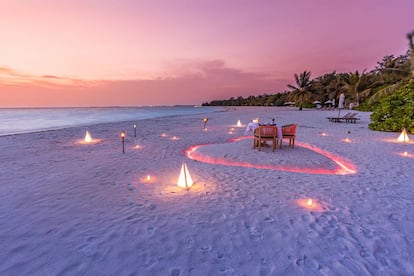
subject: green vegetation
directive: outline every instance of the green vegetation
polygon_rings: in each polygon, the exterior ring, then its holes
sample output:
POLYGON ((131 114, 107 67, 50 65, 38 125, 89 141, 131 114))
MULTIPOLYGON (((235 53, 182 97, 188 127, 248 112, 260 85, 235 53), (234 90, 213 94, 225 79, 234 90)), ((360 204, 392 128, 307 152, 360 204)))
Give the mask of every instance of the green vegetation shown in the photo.
POLYGON ((281 106, 288 102, 295 102, 301 111, 303 107, 314 107, 313 101, 325 102, 333 99, 337 100, 340 94, 344 92, 346 99, 345 106, 351 105, 355 109, 363 111, 372 111, 370 129, 385 131, 400 131, 405 127, 410 133, 414 133, 414 55, 413 32, 406 35, 409 41, 409 48, 406 54, 398 56, 388 55, 383 58, 372 71, 340 73, 333 72, 322 75, 311 80, 311 71, 306 71, 294 75, 296 85, 287 85, 290 90, 273 94, 266 94, 255 96, 232 98, 225 100, 215 100, 209 103, 205 103, 202 105, 221 106, 281 106))
POLYGON ((414 133, 414 84, 411 83, 399 89, 390 95, 380 99, 378 103, 373 107, 374 111, 371 116, 372 123, 368 125, 371 130, 389 131, 400 131, 405 127, 409 133, 414 133))

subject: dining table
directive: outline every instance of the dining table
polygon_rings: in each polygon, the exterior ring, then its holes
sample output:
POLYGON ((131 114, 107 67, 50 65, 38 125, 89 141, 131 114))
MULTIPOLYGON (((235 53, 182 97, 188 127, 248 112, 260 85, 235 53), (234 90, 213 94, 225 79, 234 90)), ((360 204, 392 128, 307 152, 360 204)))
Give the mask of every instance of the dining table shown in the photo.
MULTIPOLYGON (((254 133, 254 131, 257 127, 266 125, 277 126, 276 124, 261 124, 254 122, 249 122, 246 127, 245 132, 245 134, 250 133, 254 133)), ((282 138, 282 127, 277 127, 277 136, 278 144, 281 144, 282 138)))

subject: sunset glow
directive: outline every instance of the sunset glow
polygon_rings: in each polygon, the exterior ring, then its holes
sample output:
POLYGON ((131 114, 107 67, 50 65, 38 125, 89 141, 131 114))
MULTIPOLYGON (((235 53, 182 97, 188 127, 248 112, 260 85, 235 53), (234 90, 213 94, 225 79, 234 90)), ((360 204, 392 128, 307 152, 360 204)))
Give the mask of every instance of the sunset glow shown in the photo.
POLYGON ((2 31, 2 42, 0 46, 0 90, 2 98, 0 107, 61 106, 119 106, 196 104, 217 99, 285 91, 287 83, 292 83, 294 73, 310 70, 314 76, 334 71, 345 72, 374 68, 378 60, 388 54, 401 55, 408 49, 406 35, 413 28, 412 13, 414 9, 414 0, 382 1, 380 5, 375 0, 359 1, 355 0, 318 2, 302 0, 288 1, 200 1, 179 0, 175 1, 61 1, 43 0, 39 1, 3 1, 0 5, 0 27, 2 31))

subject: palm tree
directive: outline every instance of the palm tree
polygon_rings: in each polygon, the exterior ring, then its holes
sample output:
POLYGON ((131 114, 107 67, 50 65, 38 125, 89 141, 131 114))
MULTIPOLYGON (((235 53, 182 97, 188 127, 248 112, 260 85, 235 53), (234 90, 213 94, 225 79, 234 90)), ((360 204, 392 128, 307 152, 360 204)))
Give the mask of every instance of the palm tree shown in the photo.
POLYGON ((309 98, 309 93, 310 95, 312 82, 310 79, 311 75, 311 72, 306 70, 303 72, 299 74, 301 75, 294 74, 296 85, 296 86, 289 84, 288 83, 288 88, 293 89, 292 94, 295 100, 299 100, 300 101, 300 105, 299 110, 302 110, 303 106, 303 102, 304 100, 309 98))
POLYGON ((410 49, 409 49, 411 60, 411 73, 413 78, 414 76, 414 44, 413 39, 414 35, 414 31, 411 31, 413 32, 407 34, 407 37, 409 41, 409 45, 410 49))
POLYGON ((358 107, 360 100, 360 96, 359 94, 363 91, 361 82, 362 83, 365 77, 365 75, 366 69, 365 68, 361 74, 356 69, 355 73, 348 73, 344 79, 345 82, 349 91, 352 95, 354 98, 356 104, 358 107))

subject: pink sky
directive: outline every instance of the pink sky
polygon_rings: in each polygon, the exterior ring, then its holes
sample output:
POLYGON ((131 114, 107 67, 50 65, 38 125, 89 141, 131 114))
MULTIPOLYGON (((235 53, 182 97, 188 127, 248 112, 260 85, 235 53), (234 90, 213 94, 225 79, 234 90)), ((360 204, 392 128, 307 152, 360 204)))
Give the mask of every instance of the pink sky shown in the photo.
POLYGON ((371 70, 382 57, 389 54, 399 55, 405 53, 408 48, 406 34, 414 29, 414 0, 351 0, 343 1, 321 0, 258 1, 234 0, 110 0, 106 1, 94 0, 39 0, 15 1, 0 0, 0 107, 53 106, 113 106, 197 104, 215 99, 273 93, 287 90, 286 85, 293 82, 293 74, 309 69, 314 77, 331 71, 346 72, 365 69, 371 70))

